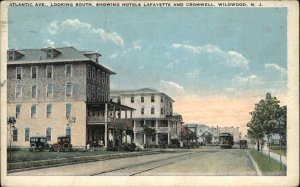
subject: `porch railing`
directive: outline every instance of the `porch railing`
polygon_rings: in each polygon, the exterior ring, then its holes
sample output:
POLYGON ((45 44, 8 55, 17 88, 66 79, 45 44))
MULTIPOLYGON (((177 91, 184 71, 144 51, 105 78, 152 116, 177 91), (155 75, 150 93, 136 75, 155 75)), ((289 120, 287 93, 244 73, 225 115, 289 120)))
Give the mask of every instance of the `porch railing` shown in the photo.
MULTIPOLYGON (((113 122, 117 124, 123 124, 130 125, 132 124, 132 120, 131 119, 127 119, 115 118, 115 119, 114 121, 112 117, 108 117, 107 120, 108 123, 113 123, 113 122)), ((104 116, 87 116, 87 122, 92 123, 105 123, 105 120, 104 116)))

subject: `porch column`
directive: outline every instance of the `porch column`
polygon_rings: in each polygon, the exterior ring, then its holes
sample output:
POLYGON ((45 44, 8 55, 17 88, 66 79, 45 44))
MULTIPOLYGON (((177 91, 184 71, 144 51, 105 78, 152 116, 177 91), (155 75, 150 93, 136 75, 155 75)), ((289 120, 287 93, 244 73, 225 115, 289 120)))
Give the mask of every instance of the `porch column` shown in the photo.
POLYGON ((112 132, 113 140, 113 147, 115 147, 115 129, 111 130, 114 132, 112 132))
POLYGON ((133 131, 134 135, 133 133, 134 139, 134 143, 136 143, 136 120, 133 120, 133 131))
MULTIPOLYGON (((146 143, 146 134, 144 132, 144 146, 146 143)), ((144 122, 144 126, 146 126, 146 124, 145 120, 143 120, 144 122)))
POLYGON ((158 120, 156 120, 156 145, 158 145, 158 120))
POLYGON ((108 119, 107 121, 108 117, 107 118, 108 114, 108 107, 106 102, 105 105, 105 116, 104 114, 105 121, 105 125, 104 140, 104 148, 107 148, 107 144, 108 140, 107 133, 108 129, 107 131, 107 123, 108 119))
POLYGON ((170 125, 170 121, 168 119, 168 145, 170 145, 170 128, 171 130, 170 125))

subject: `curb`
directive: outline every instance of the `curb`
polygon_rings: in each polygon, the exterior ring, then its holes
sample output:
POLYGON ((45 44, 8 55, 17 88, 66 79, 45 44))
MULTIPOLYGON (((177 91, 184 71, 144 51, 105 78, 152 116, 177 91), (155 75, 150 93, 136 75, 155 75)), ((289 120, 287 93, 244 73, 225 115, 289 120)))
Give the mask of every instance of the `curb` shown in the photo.
POLYGON ((257 164, 254 160, 249 152, 249 150, 247 150, 247 153, 252 163, 252 164, 254 167, 258 175, 259 176, 263 176, 262 173, 257 164))
MULTIPOLYGON (((41 169, 54 167, 58 167, 62 166, 79 164, 93 162, 98 161, 102 161, 120 158, 135 157, 139 156, 148 155, 158 154, 160 152, 156 151, 149 151, 145 152, 142 152, 130 154, 114 154, 106 155, 96 156, 93 158, 88 158, 85 160, 76 160, 72 161, 67 159, 68 158, 61 159, 64 160, 68 160, 68 162, 64 163, 60 163, 45 165, 33 167, 23 168, 16 169, 10 170, 7 171, 7 174, 17 172, 28 171, 37 169, 41 169), (105 157, 107 156, 112 156, 111 158, 105 157), (101 158, 102 157, 104 158, 101 158)), ((84 158, 85 156, 81 157, 75 157, 78 159, 84 158)))

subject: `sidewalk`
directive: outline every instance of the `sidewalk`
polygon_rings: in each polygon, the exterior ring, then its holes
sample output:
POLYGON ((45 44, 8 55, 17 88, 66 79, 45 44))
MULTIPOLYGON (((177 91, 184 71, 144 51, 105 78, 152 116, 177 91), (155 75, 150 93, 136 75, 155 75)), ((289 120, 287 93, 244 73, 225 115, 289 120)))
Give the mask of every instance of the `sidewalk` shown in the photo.
MULTIPOLYGON (((280 162, 280 155, 277 154, 270 151, 270 157, 279 162, 280 162)), ((287 165, 287 160, 286 156, 282 155, 281 154, 281 159, 283 164, 286 165, 287 165)), ((266 149, 263 149, 263 154, 267 156, 269 155, 269 153, 268 148, 264 148, 266 149)))
MULTIPOLYGON (((279 162, 280 162, 280 155, 277 154, 270 151, 270 157, 279 162)), ((287 165, 287 160, 286 156, 282 155, 281 154, 281 159, 283 164, 286 165, 287 165)), ((268 153, 268 149, 266 145, 263 149, 262 153, 267 156, 268 156, 269 152, 268 153)), ((256 146, 252 144, 251 144, 252 146, 251 147, 252 149, 256 149, 256 146)))

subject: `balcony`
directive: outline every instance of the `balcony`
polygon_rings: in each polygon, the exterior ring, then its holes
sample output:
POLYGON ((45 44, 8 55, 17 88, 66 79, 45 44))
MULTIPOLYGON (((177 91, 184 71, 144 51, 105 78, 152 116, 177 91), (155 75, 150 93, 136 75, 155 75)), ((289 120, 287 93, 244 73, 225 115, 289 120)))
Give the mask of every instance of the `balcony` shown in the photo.
MULTIPOLYGON (((116 124, 121 124, 132 125, 132 121, 131 119, 127 119, 115 118, 115 120, 113 120, 113 117, 108 117, 107 120, 108 123, 112 123, 114 122, 116 124)), ((87 116, 87 122, 90 123, 105 123, 105 119, 104 116, 87 116)))

